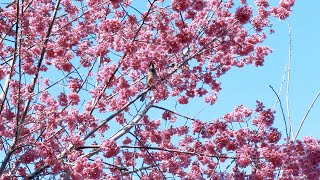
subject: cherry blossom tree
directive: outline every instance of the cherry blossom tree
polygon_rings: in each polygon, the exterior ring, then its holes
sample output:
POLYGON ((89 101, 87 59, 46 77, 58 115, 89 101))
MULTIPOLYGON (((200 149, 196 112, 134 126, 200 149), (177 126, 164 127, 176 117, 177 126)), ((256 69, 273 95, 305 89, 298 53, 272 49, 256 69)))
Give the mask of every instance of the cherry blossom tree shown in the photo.
POLYGON ((295 0, 281 0, 273 6, 266 0, 257 0, 253 2, 226 0, 155 0, 141 1, 119 0, 19 0, 5 1, 0 4, 0 78, 1 82, 0 111, 0 149, 0 179, 39 178, 85 179, 238 179, 250 178, 255 179, 275 178, 290 179, 297 178, 314 179, 319 178, 320 149, 318 140, 306 137, 302 140, 293 139, 273 126, 275 112, 265 107, 259 100, 255 109, 250 109, 240 104, 231 112, 218 119, 204 120, 186 116, 183 112, 176 112, 172 106, 160 106, 170 99, 182 106, 196 98, 212 106, 218 99, 220 85, 219 78, 233 68, 249 65, 262 66, 265 58, 272 50, 262 43, 273 31, 271 18, 285 19, 289 16, 295 0), (158 76, 151 86, 146 86, 145 80, 149 63, 154 64, 158 76), (145 102, 138 101, 143 95, 147 96, 145 102))

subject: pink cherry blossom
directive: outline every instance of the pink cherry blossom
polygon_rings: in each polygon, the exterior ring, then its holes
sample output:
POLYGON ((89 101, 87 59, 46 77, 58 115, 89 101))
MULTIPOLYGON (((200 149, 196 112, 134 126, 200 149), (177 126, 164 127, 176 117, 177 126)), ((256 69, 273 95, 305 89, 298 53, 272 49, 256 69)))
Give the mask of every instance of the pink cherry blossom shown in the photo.
POLYGON ((0 162, 0 179, 27 179, 48 178, 77 179, 160 179, 174 178, 189 179, 319 179, 319 140, 308 137, 294 141, 278 130, 275 112, 258 100, 256 107, 237 106, 232 110, 217 118, 209 113, 204 120, 194 109, 180 110, 187 104, 193 103, 195 109, 203 103, 212 108, 220 99, 220 93, 223 89, 222 77, 236 67, 241 68, 248 65, 263 66, 265 59, 272 51, 265 43, 270 34, 278 32, 272 26, 272 21, 289 17, 295 0, 281 0, 274 6, 266 0, 256 0, 252 2, 244 0, 235 1, 205 0, 158 0, 144 1, 116 0, 105 1, 99 0, 78 1, 64 0, 35 0, 33 1, 16 1, 6 4, 0 3, 0 71, 1 87, 0 110, 0 149, 2 153, 0 162), (148 68, 153 65, 156 73, 151 77, 148 68), (146 78, 154 78, 153 84, 146 85, 146 78), (146 96, 145 101, 139 101, 145 92, 146 96))
POLYGON ((247 23, 250 19, 251 16, 253 12, 252 13, 252 8, 248 6, 243 6, 241 7, 240 7, 236 10, 235 17, 241 24, 243 24, 247 23))

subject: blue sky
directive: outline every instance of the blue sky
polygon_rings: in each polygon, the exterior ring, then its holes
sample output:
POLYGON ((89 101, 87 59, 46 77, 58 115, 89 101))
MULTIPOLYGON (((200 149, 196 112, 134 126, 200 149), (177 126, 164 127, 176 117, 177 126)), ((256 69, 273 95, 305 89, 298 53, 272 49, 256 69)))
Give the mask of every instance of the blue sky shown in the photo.
MULTIPOLYGON (((263 67, 257 67, 249 66, 244 68, 232 70, 220 79, 223 89, 220 94, 218 102, 210 111, 221 115, 232 110, 235 105, 242 104, 249 107, 254 107, 256 100, 263 101, 267 107, 273 107, 277 97, 269 87, 271 84, 278 93, 286 65, 288 62, 288 49, 289 45, 288 28, 288 24, 290 21, 292 46, 291 51, 291 73, 289 91, 290 112, 293 125, 293 132, 296 133, 299 125, 311 103, 320 89, 320 84, 318 78, 320 76, 318 52, 320 50, 318 42, 320 42, 319 25, 318 19, 320 15, 318 8, 320 5, 320 1, 312 1, 296 1, 293 11, 289 19, 284 21, 274 20, 274 24, 275 34, 269 36, 267 43, 273 50, 272 54, 268 56, 263 67)), ((316 138, 320 138, 319 130, 320 102, 316 102, 308 116, 299 134, 299 139, 302 136, 312 136, 316 138)), ((282 115, 278 104, 276 109, 277 113, 276 115, 275 126, 280 129, 285 133, 282 115)), ((286 114, 286 102, 285 93, 287 80, 284 84, 281 97, 282 104, 286 114)))
MULTIPOLYGON (((179 106, 176 108, 177 112, 185 114, 192 117, 204 108, 196 117, 202 120, 207 121, 216 119, 233 110, 235 106, 242 104, 249 108, 255 108, 256 100, 264 102, 265 106, 269 108, 273 108, 277 98, 269 85, 273 86, 274 90, 278 93, 284 74, 286 65, 288 64, 288 54, 289 44, 288 25, 290 22, 291 36, 291 57, 289 93, 289 98, 290 114, 293 126, 293 136, 297 132, 299 125, 316 95, 320 90, 320 84, 318 78, 320 74, 319 66, 320 64, 318 56, 320 37, 317 18, 320 17, 320 12, 317 8, 320 7, 320 1, 307 1, 296 1, 293 11, 289 19, 282 21, 273 18, 275 33, 271 35, 265 43, 273 49, 273 53, 267 57, 263 67, 247 66, 243 68, 234 68, 218 80, 222 83, 222 90, 220 91, 218 101, 212 106, 205 107, 202 101, 192 100, 188 106, 179 106)), ((302 136, 312 136, 315 138, 320 138, 319 130, 320 108, 320 102, 316 101, 303 125, 298 137, 300 140, 302 136)), ((276 105, 276 117, 274 126, 281 130, 283 137, 285 136, 284 122, 279 104, 276 105)), ((286 107, 286 92, 287 76, 285 76, 285 80, 283 84, 281 96, 280 97, 285 115, 287 114, 286 107)), ((167 100, 164 105, 175 104, 167 100)), ((287 122, 289 118, 286 116, 287 122)), ((249 0, 248 3, 253 3, 249 0)))
MULTIPOLYGON (((223 115, 232 111, 235 106, 242 104, 249 108, 255 108, 256 100, 262 101, 267 108, 273 108, 277 97, 269 86, 270 84, 278 93, 288 62, 288 54, 289 44, 288 25, 290 22, 291 36, 291 57, 289 93, 289 102, 290 112, 293 128, 293 135, 295 135, 301 122, 313 100, 320 90, 320 84, 318 78, 320 75, 319 67, 320 63, 317 54, 320 49, 318 44, 320 37, 317 18, 320 17, 320 12, 318 9, 320 1, 296 1, 294 8, 290 17, 283 21, 273 19, 273 28, 276 32, 269 36, 265 44, 269 46, 273 49, 273 53, 268 56, 263 67, 247 66, 243 68, 234 68, 217 80, 222 83, 222 89, 218 96, 218 101, 212 106, 206 106, 203 101, 198 99, 190 100, 189 104, 185 106, 179 105, 172 109, 180 113, 193 118, 195 114, 197 118, 206 121, 211 121, 217 118, 223 117, 223 115)), ((299 140, 304 136, 312 136, 319 139, 320 103, 318 99, 315 103, 303 125, 298 137, 299 140)), ((276 117, 274 127, 278 128, 282 133, 282 137, 285 137, 285 132, 284 123, 279 102, 276 107, 276 117)), ((286 107, 286 93, 287 75, 285 76, 280 99, 288 122, 286 107)), ((169 106, 174 107, 175 101, 169 99, 159 104, 165 107, 169 106)), ((155 115, 157 110, 147 113, 155 115)), ((269 1, 274 5, 279 1, 269 1)), ((250 5, 254 0, 247 0, 250 5)), ((185 123, 184 119, 181 123, 185 123)))

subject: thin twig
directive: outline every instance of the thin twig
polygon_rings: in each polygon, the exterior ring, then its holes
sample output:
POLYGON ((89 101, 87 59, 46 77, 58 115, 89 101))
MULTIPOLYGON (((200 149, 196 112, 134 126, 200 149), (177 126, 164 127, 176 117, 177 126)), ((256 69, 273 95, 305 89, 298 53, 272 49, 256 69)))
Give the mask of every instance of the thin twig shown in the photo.
POLYGON ((156 166, 152 165, 151 166, 141 167, 142 168, 131 170, 133 171, 128 171, 121 174, 124 176, 135 173, 140 172, 143 170, 147 170, 156 166))
POLYGON ((191 118, 193 119, 197 116, 204 110, 207 108, 209 103, 206 103, 204 107, 191 118))
MULTIPOLYGON (((287 66, 285 66, 284 71, 282 78, 282 79, 279 90, 278 94, 279 98, 281 95, 282 89, 285 79, 285 78, 287 71, 287 66)), ((274 105, 272 110, 275 110, 277 103, 279 102, 278 98, 277 98, 274 105)))
POLYGON ((300 131, 302 126, 306 119, 309 113, 315 102, 318 98, 320 96, 320 92, 319 92, 314 99, 307 111, 300 124, 297 132, 295 136, 293 141, 295 141, 300 131))
POLYGON ((287 78, 286 101, 287 114, 289 122, 289 134, 291 134, 291 138, 293 138, 292 123, 290 114, 289 97, 289 91, 290 75, 291 58, 291 33, 290 22, 288 25, 289 44, 288 55, 287 73, 287 78))
POLYGON ((175 112, 166 108, 154 105, 152 105, 152 107, 166 111, 170 112, 171 113, 184 118, 190 120, 195 121, 196 119, 189 117, 186 116, 175 112))
POLYGON ((282 104, 280 99, 278 95, 275 91, 274 89, 270 84, 269 86, 275 94, 279 101, 280 106, 282 113, 285 126, 285 127, 287 138, 289 138, 289 134, 288 133, 286 121, 284 112, 282 104))

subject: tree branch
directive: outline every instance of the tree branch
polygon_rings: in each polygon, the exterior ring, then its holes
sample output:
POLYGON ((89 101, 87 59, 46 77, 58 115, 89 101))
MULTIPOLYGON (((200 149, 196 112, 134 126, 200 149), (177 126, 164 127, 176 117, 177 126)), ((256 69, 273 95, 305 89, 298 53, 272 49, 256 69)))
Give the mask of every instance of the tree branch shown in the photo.
POLYGON ((284 112, 282 104, 280 99, 278 95, 275 91, 273 87, 270 85, 269 86, 272 90, 276 96, 279 101, 281 110, 282 112, 283 119, 284 121, 285 127, 287 138, 289 138, 288 130, 287 129, 287 125, 284 112))

